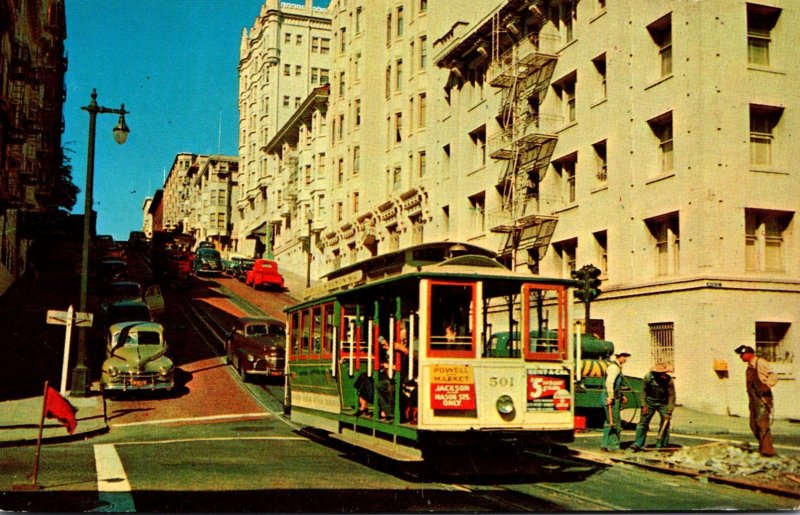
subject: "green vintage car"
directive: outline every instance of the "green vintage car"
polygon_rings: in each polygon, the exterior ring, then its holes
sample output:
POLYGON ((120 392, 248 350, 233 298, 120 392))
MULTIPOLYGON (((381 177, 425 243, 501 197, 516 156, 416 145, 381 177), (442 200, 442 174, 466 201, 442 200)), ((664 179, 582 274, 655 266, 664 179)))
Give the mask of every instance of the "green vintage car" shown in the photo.
POLYGON ((106 345, 106 358, 102 365, 101 384, 104 393, 140 391, 172 390, 174 386, 174 364, 167 355, 168 349, 164 336, 164 327, 160 324, 147 321, 136 321, 112 324, 108 331, 106 345))

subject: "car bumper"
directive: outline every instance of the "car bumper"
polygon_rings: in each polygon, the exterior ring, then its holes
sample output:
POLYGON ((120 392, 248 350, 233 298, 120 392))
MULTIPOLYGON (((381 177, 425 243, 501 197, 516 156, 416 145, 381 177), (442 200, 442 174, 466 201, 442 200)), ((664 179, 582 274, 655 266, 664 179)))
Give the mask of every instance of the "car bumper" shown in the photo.
POLYGON ((174 388, 174 380, 172 376, 165 378, 155 375, 142 375, 138 376, 124 376, 106 380, 103 384, 104 389, 110 391, 131 391, 164 390, 170 390, 174 388))

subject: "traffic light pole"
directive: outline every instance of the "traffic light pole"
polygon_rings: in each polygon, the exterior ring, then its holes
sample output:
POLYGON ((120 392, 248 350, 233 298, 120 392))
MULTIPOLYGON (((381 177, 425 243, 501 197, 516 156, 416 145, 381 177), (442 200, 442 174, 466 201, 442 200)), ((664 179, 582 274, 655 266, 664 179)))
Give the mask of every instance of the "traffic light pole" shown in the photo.
POLYGON ((577 281, 578 285, 574 293, 576 298, 583 301, 585 309, 585 321, 584 330, 585 334, 591 334, 589 325, 591 320, 590 311, 591 301, 600 295, 601 291, 599 287, 601 283, 599 277, 601 270, 594 266, 589 264, 571 272, 571 277, 577 281))

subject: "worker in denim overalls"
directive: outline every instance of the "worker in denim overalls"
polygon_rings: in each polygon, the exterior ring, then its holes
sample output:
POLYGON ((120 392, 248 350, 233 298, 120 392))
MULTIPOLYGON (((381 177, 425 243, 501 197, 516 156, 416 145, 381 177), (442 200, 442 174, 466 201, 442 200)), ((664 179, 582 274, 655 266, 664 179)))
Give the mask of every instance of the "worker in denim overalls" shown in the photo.
POLYGON ((605 384, 600 397, 600 402, 604 412, 605 418, 601 443, 601 451, 608 452, 620 451, 620 437, 621 423, 620 414, 621 406, 627 399, 621 394, 621 386, 623 377, 622 366, 630 355, 627 351, 616 354, 610 361, 606 371, 605 384))

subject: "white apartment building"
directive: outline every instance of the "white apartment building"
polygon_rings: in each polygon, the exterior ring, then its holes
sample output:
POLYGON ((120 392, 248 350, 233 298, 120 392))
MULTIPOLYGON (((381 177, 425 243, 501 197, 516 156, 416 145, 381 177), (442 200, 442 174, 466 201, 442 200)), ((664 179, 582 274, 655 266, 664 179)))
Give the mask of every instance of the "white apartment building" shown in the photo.
MULTIPOLYGON (((746 343, 774 362, 781 379, 776 389, 776 417, 800 417, 800 407, 791 401, 799 371, 795 356, 800 348, 800 243, 793 233, 800 195, 792 137, 800 128, 793 113, 800 94, 800 70, 792 36, 800 26, 800 5, 788 0, 648 0, 482 0, 466 5, 424 0, 336 0, 331 3, 330 87, 326 106, 314 92, 298 101, 304 107, 270 129, 260 156, 242 151, 240 171, 249 162, 267 167, 263 189, 251 180, 234 207, 239 213, 258 212, 245 227, 254 228, 268 220, 281 266, 303 273, 307 255, 302 243, 310 234, 313 278, 362 258, 426 241, 467 241, 499 252, 509 267, 547 276, 569 277, 571 271, 591 262, 603 271, 602 295, 592 305, 592 329, 633 355, 625 372, 642 376, 656 361, 673 363, 680 404, 711 413, 747 414, 743 366, 732 349, 746 343), (265 205, 270 188, 287 194, 265 205)), ((584 306, 575 304, 574 316, 581 320, 584 306)), ((240 172, 241 181, 260 170, 240 172)))
POLYGON ((277 0, 267 0, 250 31, 243 31, 240 49, 239 80, 239 169, 234 179, 237 185, 232 202, 232 230, 231 249, 239 254, 261 257, 272 244, 272 235, 267 233, 280 218, 275 215, 278 203, 278 191, 272 185, 277 172, 275 160, 269 160, 264 147, 300 106, 313 88, 329 83, 331 43, 329 10, 314 7, 311 0, 306 0, 304 4, 282 3, 277 0))
POLYGON ((170 232, 179 228, 182 232, 190 223, 190 206, 191 190, 188 175, 190 167, 197 157, 196 154, 183 152, 176 155, 171 166, 163 187, 163 200, 162 229, 170 232))
POLYGON ((211 155, 197 157, 188 170, 189 186, 189 225, 184 228, 184 232, 193 236, 196 242, 204 241, 213 243, 218 250, 228 250, 231 242, 231 205, 230 201, 234 187, 232 178, 238 170, 238 156, 211 155))
POLYGON ((603 269, 603 294, 592 304, 592 318, 605 337, 633 355, 625 370, 639 376, 657 362, 666 360, 674 365, 679 403, 702 411, 747 415, 743 365, 732 349, 748 343, 773 362, 781 378, 776 390, 776 417, 800 417, 800 406, 792 401, 800 371, 794 357, 800 349, 800 243, 794 235, 795 215, 800 205, 800 182, 792 137, 800 128, 795 112, 800 91, 800 70, 792 36, 800 26, 800 4, 774 0, 747 2, 740 0, 686 1, 588 0, 499 2, 498 7, 436 55, 438 65, 449 72, 442 122, 436 129, 446 150, 437 165, 454 171, 453 204, 479 206, 472 222, 482 228, 503 238, 497 250, 505 251, 513 264, 546 275, 568 277, 570 271, 590 262, 603 269), (487 173, 464 162, 477 159, 487 173))

